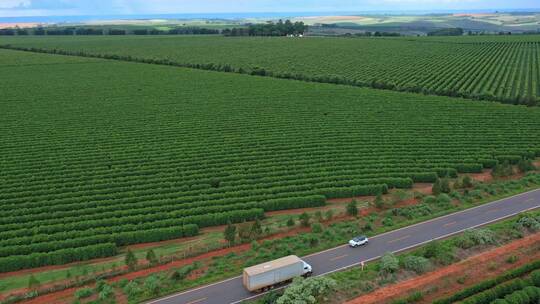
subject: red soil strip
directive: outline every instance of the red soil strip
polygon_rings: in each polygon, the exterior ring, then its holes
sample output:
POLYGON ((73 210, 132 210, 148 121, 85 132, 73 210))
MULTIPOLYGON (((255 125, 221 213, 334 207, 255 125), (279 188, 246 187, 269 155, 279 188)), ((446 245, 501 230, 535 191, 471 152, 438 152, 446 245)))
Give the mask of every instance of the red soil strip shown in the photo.
POLYGON ((537 259, 540 258, 540 250, 533 250, 533 247, 540 247, 540 232, 528 237, 515 241, 511 243, 474 256, 460 262, 434 271, 419 277, 417 277, 379 289, 371 293, 362 296, 345 303, 348 304, 366 304, 387 303, 394 299, 405 297, 415 291, 421 290, 425 287, 433 286, 445 282, 451 282, 445 286, 437 286, 438 290, 436 294, 429 295, 430 299, 425 297, 422 302, 429 303, 435 298, 443 297, 454 293, 464 288, 465 286, 456 282, 456 278, 467 277, 465 284, 472 285, 481 281, 485 280, 487 276, 495 276, 510 269, 515 268, 537 259), (510 264, 505 262, 505 259, 512 254, 518 256, 517 262, 510 264), (490 270, 489 264, 497 263, 495 269, 490 270), (447 278, 453 278, 448 281, 447 278))
POLYGON ((415 191, 428 195, 431 195, 432 193, 432 189, 433 185, 430 183, 417 183, 413 186, 412 190, 415 191))
POLYGON ((493 178, 491 174, 492 169, 489 170, 485 170, 481 173, 477 173, 469 174, 470 177, 477 181, 482 182, 488 182, 494 179, 493 178))

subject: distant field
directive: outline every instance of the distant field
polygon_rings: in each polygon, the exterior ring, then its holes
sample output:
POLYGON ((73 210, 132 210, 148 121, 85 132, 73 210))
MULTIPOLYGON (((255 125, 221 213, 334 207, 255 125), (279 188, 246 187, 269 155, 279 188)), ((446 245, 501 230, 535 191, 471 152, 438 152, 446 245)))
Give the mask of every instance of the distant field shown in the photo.
POLYGON ((117 246, 175 238, 196 233, 196 228, 254 219, 261 216, 264 211, 322 205, 327 198, 373 194, 391 187, 409 188, 413 182, 433 182, 437 176, 459 172, 478 172, 500 160, 540 156, 540 109, 369 89, 210 72, 163 66, 0 50, 0 108, 2 112, 0 128, 0 205, 3 211, 0 221, 0 272, 113 255, 117 246))
POLYGON ((322 82, 339 83, 429 94, 464 97, 489 100, 498 100, 506 103, 535 104, 540 98, 540 36, 500 37, 494 36, 445 38, 441 37, 384 39, 308 38, 303 39, 283 38, 243 38, 178 36, 139 37, 128 36, 124 37, 24 37, 0 38, 0 45, 29 48, 57 49, 75 53, 80 52, 97 56, 114 55, 129 59, 164 61, 173 62, 177 64, 257 74, 322 82))

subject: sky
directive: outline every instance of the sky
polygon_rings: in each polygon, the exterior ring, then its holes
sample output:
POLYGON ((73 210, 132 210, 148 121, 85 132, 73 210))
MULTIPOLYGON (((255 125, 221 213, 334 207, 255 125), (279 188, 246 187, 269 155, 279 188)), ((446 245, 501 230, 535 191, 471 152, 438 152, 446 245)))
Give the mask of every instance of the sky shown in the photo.
POLYGON ((0 17, 43 16, 112 15, 161 14, 222 13, 275 12, 341 12, 396 11, 430 11, 459 10, 463 11, 474 10, 484 10, 488 11, 514 9, 540 9, 540 0, 0 0, 0 17))

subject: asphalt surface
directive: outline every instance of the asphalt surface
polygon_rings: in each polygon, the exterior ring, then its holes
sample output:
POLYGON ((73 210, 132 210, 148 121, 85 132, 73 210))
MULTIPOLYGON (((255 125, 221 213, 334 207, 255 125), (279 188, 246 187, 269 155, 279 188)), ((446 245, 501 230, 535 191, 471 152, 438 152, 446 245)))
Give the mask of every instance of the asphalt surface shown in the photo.
MULTIPOLYGON (((387 252, 398 252, 422 245, 433 240, 444 238, 463 231, 491 223, 526 211, 535 209, 540 207, 540 189, 511 197, 455 213, 386 233, 370 238, 369 244, 362 247, 351 248, 346 245, 338 247, 304 257, 303 259, 313 267, 315 276, 337 271, 358 265, 362 262, 368 262, 378 258, 387 252)), ((152 304, 218 304, 237 303, 260 295, 251 293, 243 287, 241 277, 236 277, 231 279, 148 302, 152 304)))

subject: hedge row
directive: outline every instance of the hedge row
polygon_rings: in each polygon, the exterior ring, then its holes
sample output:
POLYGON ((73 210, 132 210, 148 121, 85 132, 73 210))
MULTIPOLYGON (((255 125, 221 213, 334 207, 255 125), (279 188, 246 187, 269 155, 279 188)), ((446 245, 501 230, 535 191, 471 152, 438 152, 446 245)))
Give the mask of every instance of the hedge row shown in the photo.
POLYGON ((330 199, 333 198, 345 198, 359 196, 364 196, 373 195, 384 194, 388 193, 388 187, 385 183, 381 185, 375 185, 359 186, 339 188, 329 188, 320 190, 326 198, 330 199))
POLYGON ((60 265, 78 261, 83 261, 92 259, 112 256, 117 254, 117 246, 113 243, 107 243, 75 248, 63 249, 46 253, 34 253, 27 255, 12 256, 0 258, 0 272, 7 272, 50 265, 60 265))
POLYGON ((529 286, 522 289, 504 297, 504 299, 498 299, 492 302, 492 304, 536 304, 540 303, 540 288, 535 286, 529 286))
POLYGON ((512 270, 501 275, 493 279, 487 280, 475 285, 465 289, 449 297, 444 299, 440 299, 433 302, 435 304, 451 304, 455 302, 460 301, 479 293, 494 287, 498 285, 508 281, 512 279, 520 277, 535 270, 540 269, 540 260, 533 262, 512 270))
MULTIPOLYGON (((145 63, 150 64, 175 66, 231 73, 248 74, 252 75, 304 81, 309 82, 327 83, 363 87, 370 87, 375 89, 390 90, 404 92, 419 93, 429 95, 435 95, 466 98, 477 100, 487 100, 498 101, 503 103, 536 105, 538 101, 536 96, 514 96, 510 97, 498 96, 488 93, 479 94, 466 91, 462 91, 454 88, 428 88, 418 85, 396 85, 395 80, 381 79, 374 79, 370 81, 356 79, 335 75, 308 75, 300 73, 278 72, 256 67, 249 69, 240 67, 238 68, 228 64, 178 62, 170 59, 150 58, 144 58, 127 55, 111 54, 94 54, 81 51, 74 51, 59 49, 47 49, 31 47, 30 48, 7 45, 1 45, 0 48, 11 49, 34 52, 96 58, 145 63)), ((487 69, 488 65, 480 65, 487 69)))

